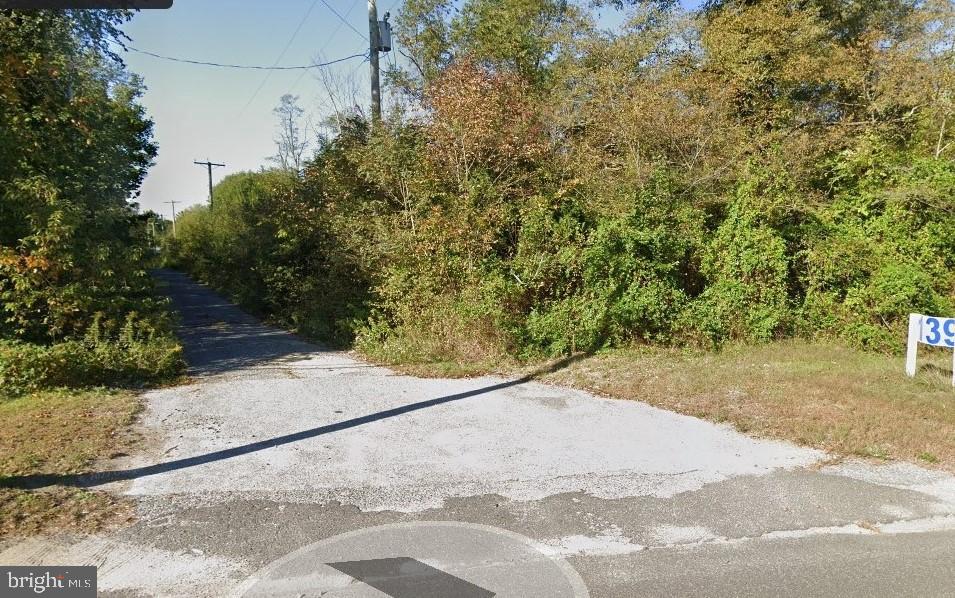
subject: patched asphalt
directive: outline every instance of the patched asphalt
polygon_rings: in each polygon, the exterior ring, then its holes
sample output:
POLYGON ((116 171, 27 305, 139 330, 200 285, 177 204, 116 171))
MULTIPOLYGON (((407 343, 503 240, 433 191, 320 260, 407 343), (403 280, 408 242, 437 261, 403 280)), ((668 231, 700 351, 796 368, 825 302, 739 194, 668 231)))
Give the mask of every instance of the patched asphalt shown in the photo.
POLYGON ((466 380, 418 379, 367 364, 347 353, 329 351, 264 324, 179 273, 158 273, 180 314, 191 380, 183 385, 144 393, 147 406, 141 424, 149 446, 145 453, 99 465, 116 480, 102 486, 138 499, 139 520, 131 527, 92 537, 36 538, 0 547, 0 564, 99 564, 100 593, 115 596, 236 596, 268 578, 275 595, 384 596, 390 595, 342 572, 409 562, 409 570, 458 572, 461 578, 496 594, 529 596, 517 554, 537 554, 577 574, 591 597, 695 595, 951 595, 955 586, 955 478, 907 464, 831 463, 824 453, 780 442, 753 439, 732 429, 633 402, 608 399, 533 381, 487 377, 466 380), (465 548, 454 533, 441 535, 438 521, 471 526, 506 539, 496 557, 465 548), (369 565, 299 567, 328 545, 347 546, 350 559, 367 536, 369 565), (401 555, 401 542, 373 547, 388 534, 354 536, 369 528, 400 524, 417 534, 401 555), (302 557, 286 581, 274 563, 297 551, 302 557))

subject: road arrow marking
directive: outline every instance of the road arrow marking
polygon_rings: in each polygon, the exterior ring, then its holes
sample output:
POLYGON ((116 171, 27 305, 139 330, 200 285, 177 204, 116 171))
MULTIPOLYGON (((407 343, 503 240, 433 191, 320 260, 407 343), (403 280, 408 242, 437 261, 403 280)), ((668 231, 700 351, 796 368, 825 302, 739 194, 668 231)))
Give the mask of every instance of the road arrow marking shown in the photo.
POLYGON ((329 566, 394 598, 493 598, 496 594, 410 557, 397 557, 377 559, 328 563, 329 566))

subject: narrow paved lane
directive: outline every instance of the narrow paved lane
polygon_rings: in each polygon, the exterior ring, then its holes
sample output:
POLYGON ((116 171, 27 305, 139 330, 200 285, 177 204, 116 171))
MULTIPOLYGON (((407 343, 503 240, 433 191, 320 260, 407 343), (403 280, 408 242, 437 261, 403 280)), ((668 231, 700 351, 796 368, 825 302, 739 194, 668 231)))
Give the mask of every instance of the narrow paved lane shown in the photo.
MULTIPOLYGON (((187 385, 147 392, 143 424, 151 449, 131 459, 103 464, 112 474, 108 488, 138 498, 140 520, 133 526, 97 538, 40 538, 5 549, 0 562, 99 564, 102 595, 216 596, 240 593, 266 577, 278 579, 274 595, 311 595, 293 580, 295 567, 325 567, 344 544, 302 552, 283 567, 268 564, 314 543, 363 540, 358 530, 378 526, 421 531, 397 557, 414 559, 505 596, 515 570, 556 562, 595 597, 658 595, 950 595, 955 583, 955 478, 904 464, 877 466, 856 461, 829 465, 825 454, 783 443, 751 439, 728 428, 632 402, 605 399, 532 381, 487 377, 463 380, 421 379, 401 375, 319 347, 262 324, 211 291, 172 271, 159 273, 180 313, 192 380, 187 385), (529 552, 478 553, 466 535, 476 530, 498 533, 502 543, 523 542, 529 552), (450 528, 414 527, 421 522, 468 524, 459 538, 450 528)), ((327 596, 389 596, 330 568, 307 583, 340 585, 327 596)), ((369 546, 367 558, 380 558, 389 549, 369 546)))

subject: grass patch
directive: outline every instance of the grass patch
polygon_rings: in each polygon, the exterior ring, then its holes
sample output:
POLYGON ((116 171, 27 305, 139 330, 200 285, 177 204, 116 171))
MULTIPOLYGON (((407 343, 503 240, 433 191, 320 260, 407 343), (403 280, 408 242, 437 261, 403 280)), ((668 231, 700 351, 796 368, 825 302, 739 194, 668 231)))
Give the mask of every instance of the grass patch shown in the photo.
MULTIPOLYGON (((541 376, 544 381, 588 390, 606 396, 640 401, 672 411, 731 425, 743 433, 824 449, 840 457, 851 456, 882 460, 898 459, 936 466, 955 472, 955 390, 951 386, 952 352, 923 347, 919 349, 919 372, 914 380, 904 376, 904 358, 860 351, 833 344, 795 340, 786 340, 755 346, 731 345, 719 352, 643 347, 607 350, 591 356, 580 356, 555 372, 541 376)), ((518 366, 507 361, 495 365, 447 361, 399 363, 379 359, 402 373, 421 376, 463 377, 492 372, 513 377, 546 370, 547 362, 518 366)))
POLYGON ((915 380, 905 377, 902 358, 862 352, 835 345, 789 340, 758 346, 735 346, 717 353, 641 348, 609 351, 576 361, 544 380, 586 389, 608 396, 638 400, 676 412, 731 424, 741 431, 758 436, 792 441, 843 455, 882 459, 898 459, 938 465, 955 472, 955 390, 951 387, 952 351, 933 351, 920 347, 919 372, 915 380))
POLYGON ((22 536, 59 529, 88 532, 129 520, 132 515, 131 502, 106 493, 59 486, 47 489, 32 491, 3 486, 10 477, 44 474, 70 474, 83 472, 97 459, 120 456, 135 440, 128 429, 140 408, 140 403, 132 393, 111 391, 61 391, 39 392, 0 402, 0 488, 0 536, 22 536))

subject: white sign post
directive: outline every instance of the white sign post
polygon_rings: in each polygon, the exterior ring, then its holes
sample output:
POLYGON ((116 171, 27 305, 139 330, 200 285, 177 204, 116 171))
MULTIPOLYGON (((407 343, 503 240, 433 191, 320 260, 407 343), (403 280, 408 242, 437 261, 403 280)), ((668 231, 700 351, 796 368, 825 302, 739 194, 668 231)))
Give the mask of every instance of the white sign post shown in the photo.
POLYGON ((919 314, 910 314, 906 363, 906 372, 909 377, 914 377, 916 373, 917 348, 919 343, 940 347, 953 348, 953 374, 952 383, 955 387, 955 318, 943 318, 927 316, 919 314))

